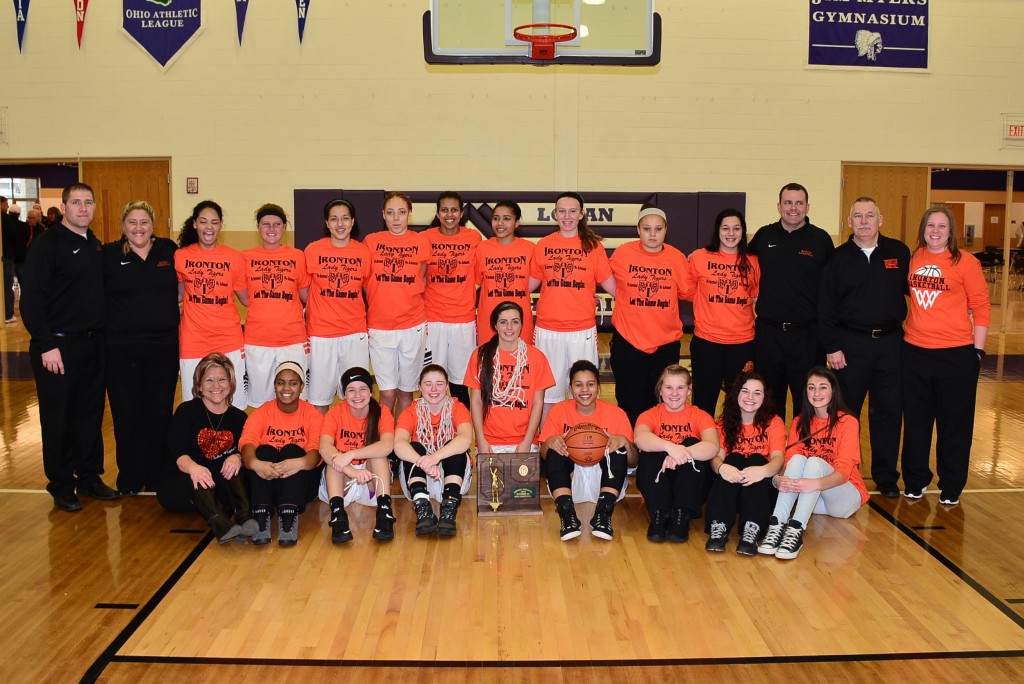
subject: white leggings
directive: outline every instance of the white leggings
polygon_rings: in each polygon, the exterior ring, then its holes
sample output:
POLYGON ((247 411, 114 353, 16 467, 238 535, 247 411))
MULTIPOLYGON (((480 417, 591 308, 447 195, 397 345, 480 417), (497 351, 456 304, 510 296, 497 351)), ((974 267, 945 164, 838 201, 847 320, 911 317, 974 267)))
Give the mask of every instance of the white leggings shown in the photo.
MULTIPOLYGON (((851 482, 847 482, 829 489, 802 493, 786 492, 779 492, 773 515, 781 522, 788 522, 792 511, 792 519, 797 520, 806 528, 811 514, 825 514, 839 518, 847 518, 854 514, 861 506, 861 493, 851 482)), ((784 476, 791 478, 821 478, 835 472, 833 467, 821 458, 793 455, 785 469, 784 476)))

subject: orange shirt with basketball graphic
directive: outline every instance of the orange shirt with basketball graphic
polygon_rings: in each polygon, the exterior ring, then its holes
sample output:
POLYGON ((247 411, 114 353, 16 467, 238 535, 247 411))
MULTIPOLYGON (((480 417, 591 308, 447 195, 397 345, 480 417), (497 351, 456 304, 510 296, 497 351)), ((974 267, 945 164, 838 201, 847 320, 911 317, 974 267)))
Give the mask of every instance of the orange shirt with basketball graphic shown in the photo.
MULTIPOLYGON (((342 401, 331 408, 324 417, 321 429, 321 435, 330 436, 336 448, 343 454, 366 446, 366 434, 368 417, 358 418, 352 415, 350 407, 346 401, 342 401)), ((378 435, 393 433, 395 428, 395 422, 391 411, 385 406, 381 405, 378 423, 378 435)), ((361 465, 367 459, 354 459, 352 465, 361 465)))
POLYGON ((596 307, 594 298, 598 284, 606 280, 612 273, 605 250, 600 244, 585 254, 579 237, 565 238, 556 232, 539 240, 535 249, 531 276, 541 281, 540 297, 537 304, 537 326, 551 331, 562 332, 572 332, 590 329, 596 326, 596 307))
POLYGON ((296 412, 286 413, 279 409, 276 399, 268 402, 259 407, 248 417, 239 440, 239 449, 247 445, 257 446, 268 445, 278 450, 288 445, 296 444, 307 452, 318 449, 324 417, 313 406, 304 400, 300 400, 296 412))
POLYGON ((910 302, 905 329, 905 342, 919 347, 932 349, 949 348, 975 344, 973 325, 988 327, 991 322, 991 310, 987 284, 980 263, 974 255, 961 251, 958 263, 953 265, 949 251, 934 254, 921 247, 912 254, 909 269, 910 302))
POLYGON ((451 323, 473 322, 476 312, 476 283, 474 270, 476 251, 482 240, 479 232, 461 226, 455 236, 444 235, 439 227, 426 230, 421 234, 430 242, 431 254, 426 273, 425 300, 427 321, 451 323))
POLYGON ((426 320, 424 300, 424 287, 423 266, 430 259, 430 243, 420 234, 408 231, 398 236, 386 230, 368 235, 364 242, 371 254, 371 271, 366 290, 368 299, 367 318, 368 327, 381 330, 403 330, 423 324, 426 320))
POLYGON ((775 414, 771 419, 766 429, 762 430, 751 424, 742 424, 736 443, 731 449, 727 446, 724 428, 721 423, 717 423, 720 446, 725 450, 727 455, 737 453, 747 457, 754 455, 760 455, 770 460, 772 452, 785 452, 786 442, 786 428, 781 418, 775 414))
POLYGON ((520 305, 524 311, 521 338, 532 341, 534 325, 529 284, 530 275, 535 248, 534 242, 516 236, 512 243, 503 246, 495 237, 482 242, 477 249, 475 267, 475 278, 480 287, 477 318, 477 340, 481 343, 490 339, 494 333, 490 325, 490 316, 495 307, 503 301, 511 301, 520 305))
POLYGON ((828 419, 815 417, 811 419, 809 439, 799 443, 799 418, 794 420, 788 436, 789 446, 785 453, 786 465, 794 455, 801 454, 808 457, 818 457, 825 461, 855 486, 860 493, 862 505, 868 501, 868 494, 859 471, 861 456, 859 422, 854 416, 846 413, 840 413, 840 418, 830 433, 827 429, 828 419))
POLYGON ((680 339, 683 333, 678 304, 688 286, 689 266, 683 253, 671 245, 664 245, 661 251, 653 254, 644 250, 640 241, 632 241, 619 246, 610 258, 610 266, 616 282, 616 294, 612 320, 615 330, 635 348, 646 353, 651 353, 661 346, 680 339))
POLYGON ((267 347, 280 347, 307 342, 307 336, 299 290, 308 288, 310 280, 306 267, 304 253, 296 248, 282 245, 274 249, 260 247, 246 250, 242 253, 245 260, 247 286, 249 298, 245 329, 245 344, 267 347))
POLYGON ((745 283, 739 271, 740 254, 715 253, 701 247, 689 256, 691 286, 685 297, 694 303, 695 334, 702 339, 719 344, 739 344, 752 341, 754 337, 754 305, 759 291, 760 269, 757 256, 747 254, 748 268, 745 283))
POLYGON ((538 441, 543 442, 549 438, 557 435, 564 436, 569 429, 583 423, 593 423, 605 429, 610 434, 620 434, 633 441, 633 430, 625 413, 622 409, 603 400, 596 400, 594 412, 588 416, 582 415, 577 409, 575 399, 569 399, 553 405, 544 421, 538 441))
POLYGON ((681 445, 688 437, 701 440, 703 432, 709 429, 717 429, 714 419, 706 412, 690 404, 685 404, 683 410, 675 412, 668 411, 664 404, 660 404, 640 414, 637 420, 637 426, 645 425, 651 432, 655 436, 672 443, 681 445))
POLYGON ((244 260, 240 252, 224 245, 218 245, 210 250, 202 249, 197 243, 175 251, 174 259, 178 282, 183 284, 184 290, 180 331, 180 357, 186 359, 201 358, 212 352, 229 353, 243 348, 244 342, 241 320, 235 302, 235 291, 246 289, 244 260))
MULTIPOLYGON (((523 396, 522 401, 514 401, 511 406, 496 404, 491 397, 482 397, 483 401, 489 402, 487 413, 483 423, 485 440, 492 446, 515 446, 521 442, 527 430, 536 392, 556 385, 549 363, 543 353, 531 345, 526 345, 527 356, 520 380, 523 396)), ((516 366, 514 353, 497 349, 501 386, 506 387, 516 366)), ((472 353, 463 382, 468 388, 481 389, 479 362, 480 348, 472 353)))
MULTIPOLYGON (((402 411, 397 422, 397 427, 406 430, 410 435, 410 441, 417 442, 417 428, 418 422, 417 411, 418 399, 402 411)), ((452 415, 452 423, 456 432, 460 425, 467 423, 472 424, 472 419, 469 411, 459 400, 453 400, 452 415)), ((440 427, 441 417, 440 413, 430 415, 432 429, 436 431, 440 427)))
POLYGON ((310 288, 306 308, 306 333, 312 337, 332 338, 367 332, 366 306, 363 291, 370 274, 370 252, 363 243, 351 239, 346 247, 333 247, 330 238, 325 237, 308 245, 304 252, 307 272, 310 277, 310 288))

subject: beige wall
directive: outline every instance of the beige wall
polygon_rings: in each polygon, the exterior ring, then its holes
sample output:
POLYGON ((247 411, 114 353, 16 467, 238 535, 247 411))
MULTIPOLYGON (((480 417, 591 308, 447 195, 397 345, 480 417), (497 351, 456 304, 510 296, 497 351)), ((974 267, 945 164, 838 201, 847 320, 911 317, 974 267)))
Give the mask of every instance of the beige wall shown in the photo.
POLYGON ((327 187, 408 189, 603 190, 738 190, 748 193, 748 220, 753 227, 778 218, 774 209, 778 186, 794 179, 810 187, 812 218, 834 233, 831 217, 839 215, 840 161, 1024 166, 1024 149, 1000 149, 1000 115, 1024 110, 1021 76, 1024 3, 1001 0, 946 0, 931 6, 931 71, 909 74, 807 68, 807 3, 799 2, 665 0, 658 5, 664 20, 663 62, 656 68, 518 67, 431 67, 422 60, 421 22, 427 0, 375 2, 320 0, 311 4, 303 46, 297 42, 294 2, 251 2, 243 46, 237 46, 233 3, 206 1, 204 33, 165 73, 120 31, 117 2, 91 2, 82 50, 77 49, 72 2, 32 3, 24 53, 18 53, 11 7, 0 13, 0 61, 5 67, 0 105, 8 106, 8 144, 0 149, 6 159, 145 156, 172 157, 174 225, 180 224, 197 198, 185 194, 185 176, 199 176, 202 194, 224 204, 228 230, 251 230, 253 209, 265 200, 291 207, 293 189, 327 187))

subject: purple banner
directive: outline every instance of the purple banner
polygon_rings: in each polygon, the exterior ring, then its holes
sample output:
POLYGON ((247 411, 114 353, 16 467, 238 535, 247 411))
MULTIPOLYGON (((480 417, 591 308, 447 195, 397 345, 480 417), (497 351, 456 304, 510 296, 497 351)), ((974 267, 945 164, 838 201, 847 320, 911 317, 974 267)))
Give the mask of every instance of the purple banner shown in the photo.
POLYGON ((295 0, 296 4, 298 27, 299 42, 302 43, 304 32, 306 17, 311 0, 295 0))
POLYGON ((926 69, 928 65, 928 0, 910 0, 914 4, 906 3, 867 4, 864 0, 809 0, 809 64, 874 68, 926 69))
POLYGON ((248 5, 249 0, 235 0, 237 34, 239 46, 241 45, 245 22, 248 5))
POLYGON ((14 6, 16 17, 17 35, 20 53, 22 50, 23 42, 29 8, 30 0, 14 0, 14 6))
POLYGON ((202 26, 201 0, 123 0, 123 29, 162 66, 166 67, 198 33, 202 26))

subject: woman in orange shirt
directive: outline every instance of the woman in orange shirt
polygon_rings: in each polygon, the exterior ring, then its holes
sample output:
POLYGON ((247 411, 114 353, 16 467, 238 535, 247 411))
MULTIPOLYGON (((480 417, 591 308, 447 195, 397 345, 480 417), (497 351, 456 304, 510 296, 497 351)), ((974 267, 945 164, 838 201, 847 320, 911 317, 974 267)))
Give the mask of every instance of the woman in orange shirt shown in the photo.
POLYGON ((534 321, 530 292, 530 275, 535 247, 534 243, 517 235, 522 213, 518 204, 510 200, 502 200, 495 205, 491 219, 493 237, 481 243, 477 249, 475 274, 477 283, 480 287, 477 314, 477 341, 486 340, 492 335, 491 313, 500 302, 512 301, 520 305, 523 312, 522 338, 532 342, 534 338, 534 321))
POLYGON ((370 274, 370 253, 366 246, 355 238, 360 234, 354 205, 341 198, 329 201, 324 208, 324 237, 309 244, 304 251, 306 268, 310 277, 309 292, 306 309, 306 327, 310 343, 310 378, 307 390, 309 402, 325 413, 336 397, 344 397, 338 380, 344 370, 354 367, 370 368, 366 307, 363 292, 370 274))
POLYGON ((689 258, 692 286, 686 297, 694 302, 695 328, 690 347, 694 379, 694 404, 714 416, 722 387, 729 387, 745 365, 754 358, 754 304, 758 295, 760 272, 757 257, 748 253, 746 223, 742 213, 733 209, 725 209, 715 219, 715 230, 708 246, 692 253, 689 258))
POLYGON ((902 458, 905 497, 914 500, 921 499, 933 477, 929 464, 933 427, 937 429, 936 464, 939 477, 940 503, 949 506, 957 505, 968 476, 970 453, 972 445, 977 384, 990 322, 990 305, 987 286, 978 258, 957 248, 955 219, 948 207, 936 206, 926 210, 920 223, 917 248, 912 255, 909 268, 909 308, 902 351, 902 383, 904 414, 904 436, 902 458))
MULTIPOLYGON (((207 200, 197 204, 182 227, 179 237, 179 248, 174 257, 182 309, 180 328, 180 374, 182 378, 191 378, 201 359, 214 352, 222 353, 231 360, 238 378, 244 378, 246 374, 243 332, 235 298, 244 304, 247 299, 244 262, 241 253, 217 242, 223 223, 223 211, 215 201, 207 200)), ((249 404, 244 384, 240 384, 231 403, 242 410, 249 404)), ((182 385, 182 402, 192 400, 192 387, 185 381, 182 385)))
POLYGON ((795 559, 802 549, 804 532, 812 514, 823 514, 839 518, 850 518, 869 498, 859 471, 861 459, 858 419, 845 411, 837 380, 833 370, 817 365, 807 375, 806 390, 799 415, 794 418, 789 434, 783 474, 773 476, 772 483, 779 491, 773 514, 768 520, 767 530, 757 549, 758 553, 775 556, 784 560, 795 559))

